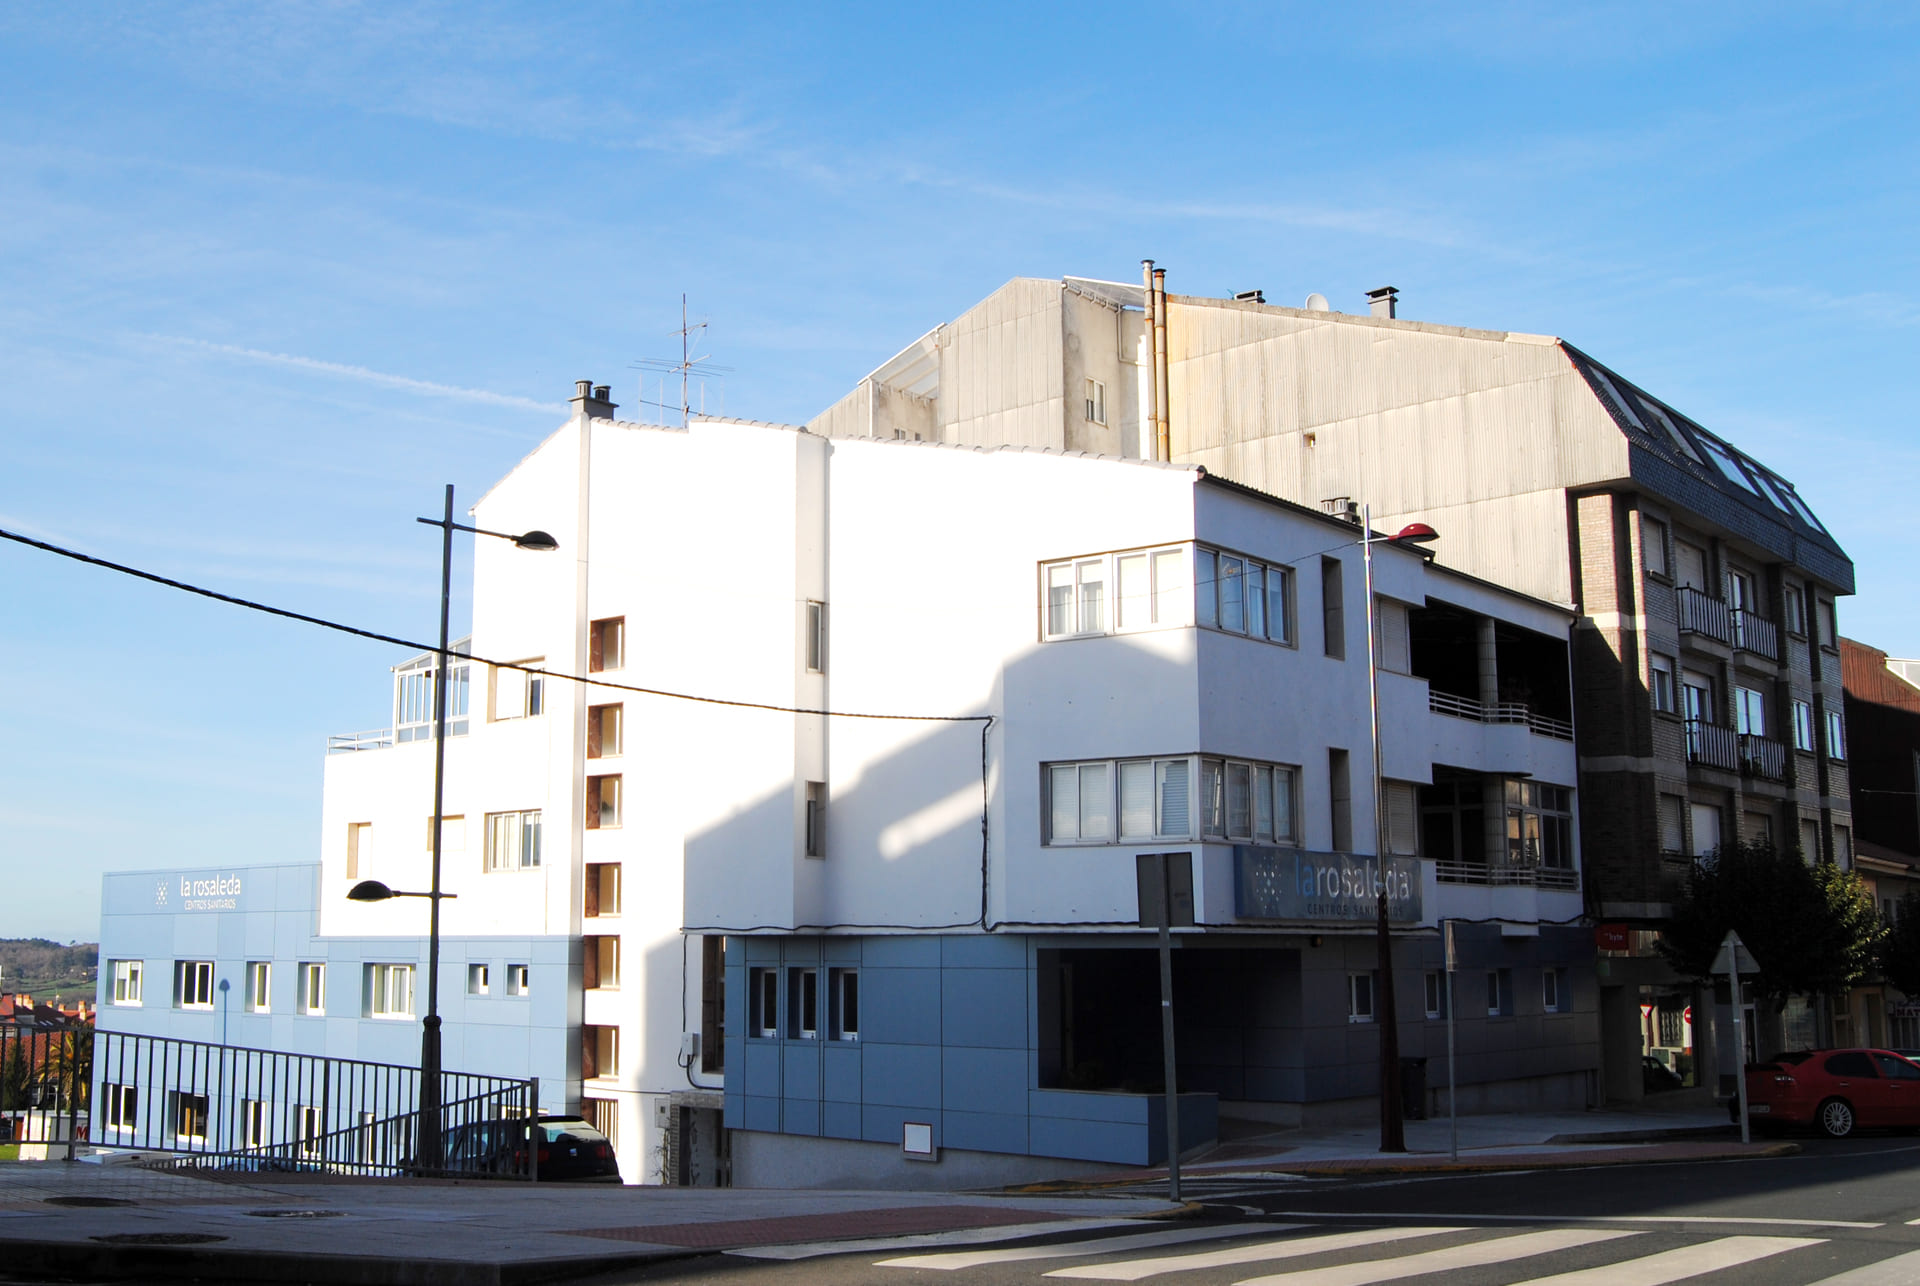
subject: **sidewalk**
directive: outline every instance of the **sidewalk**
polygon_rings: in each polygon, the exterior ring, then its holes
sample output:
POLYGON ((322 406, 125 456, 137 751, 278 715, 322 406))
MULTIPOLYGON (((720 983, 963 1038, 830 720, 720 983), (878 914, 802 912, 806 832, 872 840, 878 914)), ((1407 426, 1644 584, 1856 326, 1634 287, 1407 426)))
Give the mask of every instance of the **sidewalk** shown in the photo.
POLYGON ((96 1280, 181 1276, 238 1281, 358 1283, 431 1283, 435 1286, 506 1286, 567 1278, 716 1250, 814 1240, 1000 1228, 1047 1232, 1175 1212, 1179 1207, 1151 1196, 1108 1194, 1009 1195, 781 1190, 641 1188, 616 1186, 247 1176, 245 1181, 216 1181, 137 1167, 63 1162, 0 1162, 0 1273, 96 1280))

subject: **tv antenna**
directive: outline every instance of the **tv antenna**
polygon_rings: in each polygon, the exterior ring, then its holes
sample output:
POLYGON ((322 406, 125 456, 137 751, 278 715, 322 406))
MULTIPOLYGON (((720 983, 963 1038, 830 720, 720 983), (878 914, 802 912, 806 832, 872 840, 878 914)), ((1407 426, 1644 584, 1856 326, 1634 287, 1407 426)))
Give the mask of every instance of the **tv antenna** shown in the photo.
MULTIPOLYGON (((709 323, 705 317, 694 323, 688 316, 687 295, 682 294, 682 326, 675 332, 682 340, 681 359, 644 358, 630 364, 630 368, 642 370, 640 405, 656 408, 662 418, 658 422, 669 423, 665 417, 674 412, 678 414, 680 427, 686 427, 693 412, 690 383, 696 377, 699 382, 699 411, 705 415, 706 381, 710 375, 717 378, 733 369, 711 363, 710 355, 694 355, 696 340, 703 337, 709 323), (668 377, 678 375, 680 387, 677 407, 666 402, 668 377), (658 377, 659 395, 651 400, 646 395, 645 372, 655 372, 658 377)), ((724 405, 724 389, 722 384, 722 409, 724 405)))

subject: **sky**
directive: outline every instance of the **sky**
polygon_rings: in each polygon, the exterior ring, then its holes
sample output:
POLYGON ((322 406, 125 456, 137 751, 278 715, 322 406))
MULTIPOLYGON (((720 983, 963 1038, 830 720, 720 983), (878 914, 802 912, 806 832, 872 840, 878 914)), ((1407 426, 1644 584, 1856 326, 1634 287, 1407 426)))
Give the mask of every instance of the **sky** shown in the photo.
MULTIPOLYGON (((431 639, 437 610, 438 534, 417 525, 452 481, 465 507, 561 422, 574 379, 611 383, 623 418, 645 418, 637 361, 677 355, 682 292, 723 375, 707 387, 708 408, 760 420, 805 421, 907 342, 1019 275, 1136 279, 1142 257, 1160 261, 1176 294, 1253 290, 1292 305, 1314 291, 1357 313, 1370 286, 1398 285, 1404 318, 1563 336, 1790 478, 1856 561, 1859 595, 1842 603, 1842 632, 1905 656, 1920 655, 1920 571, 1902 527, 1916 484, 1920 209, 1920 18, 1906 5, 1130 4, 1096 5, 270 4, 7 5, 0 19, 0 526, 219 589, 409 638, 431 639)), ((0 908, 0 935, 93 940, 103 870, 316 860, 325 737, 388 723, 393 649, 243 612, 6 544, 0 554, 0 908)))

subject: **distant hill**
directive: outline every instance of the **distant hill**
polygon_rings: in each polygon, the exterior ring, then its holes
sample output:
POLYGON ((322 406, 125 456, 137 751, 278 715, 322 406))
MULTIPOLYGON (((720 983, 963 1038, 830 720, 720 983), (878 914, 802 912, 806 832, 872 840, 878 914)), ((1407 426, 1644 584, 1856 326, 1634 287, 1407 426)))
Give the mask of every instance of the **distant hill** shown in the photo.
POLYGON ((95 991, 98 966, 98 943, 63 945, 47 939, 25 939, 0 939, 0 992, 31 994, 36 1000, 50 1000, 57 994, 65 1001, 92 999, 95 991))

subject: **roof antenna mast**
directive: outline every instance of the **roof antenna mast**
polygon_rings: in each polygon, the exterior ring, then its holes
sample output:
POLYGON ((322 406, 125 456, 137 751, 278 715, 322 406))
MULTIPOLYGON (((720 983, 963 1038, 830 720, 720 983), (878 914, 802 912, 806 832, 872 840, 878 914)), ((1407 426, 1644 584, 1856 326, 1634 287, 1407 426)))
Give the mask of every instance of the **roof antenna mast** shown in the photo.
POLYGON ((656 408, 661 416, 660 423, 669 423, 665 416, 677 410, 680 427, 687 428, 692 412, 690 379, 698 377, 701 409, 705 414, 706 379, 711 375, 717 379, 733 369, 711 363, 709 355, 694 356, 695 339, 703 335, 709 324, 706 317, 695 323, 689 319, 687 295, 682 294, 682 325, 676 332, 682 340, 681 359, 644 358, 630 364, 630 368, 642 370, 640 404, 656 408), (677 408, 665 402, 667 377, 675 374, 679 376, 680 388, 677 408), (651 400, 645 396, 645 373, 654 371, 659 377, 659 395, 651 400))

